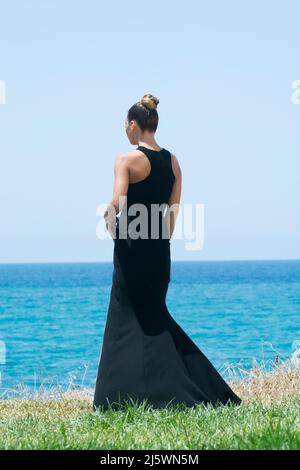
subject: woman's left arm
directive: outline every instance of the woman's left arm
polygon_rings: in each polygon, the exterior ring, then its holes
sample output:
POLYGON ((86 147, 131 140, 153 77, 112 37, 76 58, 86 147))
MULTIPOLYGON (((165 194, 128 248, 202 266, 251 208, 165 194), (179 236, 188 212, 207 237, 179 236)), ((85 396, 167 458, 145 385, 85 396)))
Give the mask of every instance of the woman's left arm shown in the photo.
POLYGON ((128 156, 123 154, 122 154, 115 158, 114 167, 114 178, 113 195, 111 200, 104 214, 106 226, 113 238, 115 237, 114 231, 115 229, 116 215, 121 211, 124 204, 126 200, 128 189, 129 181, 129 177, 128 156))

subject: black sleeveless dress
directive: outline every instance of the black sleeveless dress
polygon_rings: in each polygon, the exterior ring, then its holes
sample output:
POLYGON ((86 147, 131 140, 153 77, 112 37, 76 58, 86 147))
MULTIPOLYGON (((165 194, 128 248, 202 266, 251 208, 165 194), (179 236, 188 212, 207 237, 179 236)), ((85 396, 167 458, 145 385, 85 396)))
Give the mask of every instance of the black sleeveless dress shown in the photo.
MULTIPOLYGON (((140 145, 136 148, 142 151, 149 159, 151 166, 150 174, 144 180, 129 185, 126 212, 123 208, 116 225, 116 237, 114 241, 112 285, 93 401, 93 411, 99 407, 104 411, 110 406, 115 409, 128 402, 143 403, 159 409, 180 403, 193 408, 197 403, 210 404, 214 406, 225 404, 232 405, 240 404, 241 400, 228 385, 208 359, 172 317, 166 305, 166 296, 170 280, 170 240, 164 237, 164 218, 159 216, 158 238, 134 238, 130 236, 130 224, 140 213, 128 214, 135 203, 142 203, 151 211, 151 204, 163 205, 168 203, 175 177, 172 169, 170 152, 163 148, 159 151, 154 151, 140 145)), ((148 235, 151 234, 151 220, 149 216, 148 235)))

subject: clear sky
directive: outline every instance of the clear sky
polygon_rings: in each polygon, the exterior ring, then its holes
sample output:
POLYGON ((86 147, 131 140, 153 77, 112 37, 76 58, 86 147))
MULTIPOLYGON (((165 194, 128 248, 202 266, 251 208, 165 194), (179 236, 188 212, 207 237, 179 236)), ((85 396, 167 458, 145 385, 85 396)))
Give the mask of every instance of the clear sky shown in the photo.
POLYGON ((218 260, 237 259, 300 259, 300 143, 299 139, 300 105, 291 104, 292 82, 300 78, 299 54, 300 34, 300 6, 298 1, 184 1, 121 2, 37 0, 17 1, 0 2, 0 79, 6 83, 6 104, 0 106, 0 262, 112 261, 113 240, 99 240, 96 235, 97 207, 111 199, 113 183, 113 161, 118 154, 136 148, 129 143, 123 126, 127 110, 147 92, 159 97, 159 124, 156 136, 157 143, 176 154, 181 164, 183 176, 182 203, 204 203, 204 247, 198 252, 185 251, 183 241, 172 240, 172 259, 218 260))

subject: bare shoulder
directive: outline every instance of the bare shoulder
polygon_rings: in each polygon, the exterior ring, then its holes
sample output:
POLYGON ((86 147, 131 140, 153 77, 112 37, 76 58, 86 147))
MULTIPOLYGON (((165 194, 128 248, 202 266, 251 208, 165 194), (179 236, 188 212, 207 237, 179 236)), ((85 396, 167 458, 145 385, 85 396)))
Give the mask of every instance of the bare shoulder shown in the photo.
POLYGON ((135 156, 136 158, 139 154, 139 151, 129 151, 131 152, 127 152, 119 153, 115 158, 114 163, 114 167, 115 171, 122 170, 129 170, 133 160, 135 156))
POLYGON ((170 152, 171 156, 171 159, 172 167, 175 177, 177 178, 181 177, 181 169, 178 158, 176 154, 170 152))
POLYGON ((125 152, 118 154, 115 158, 115 165, 120 166, 120 165, 125 166, 127 165, 129 168, 129 166, 133 161, 135 158, 139 157, 142 152, 138 150, 135 150, 131 151, 125 152))

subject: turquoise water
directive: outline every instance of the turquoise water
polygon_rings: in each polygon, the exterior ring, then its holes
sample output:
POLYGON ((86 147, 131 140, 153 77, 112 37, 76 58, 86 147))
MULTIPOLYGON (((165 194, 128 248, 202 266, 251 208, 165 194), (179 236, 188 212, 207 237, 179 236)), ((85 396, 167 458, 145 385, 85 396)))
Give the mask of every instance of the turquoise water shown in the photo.
MULTIPOLYGON (((0 345, 0 369, 2 380, 2 390, 22 384, 30 388, 50 385, 94 387, 108 305, 112 272, 112 262, 107 263, 0 264, 0 345)), ((238 364, 250 369, 253 360, 274 360, 277 354, 283 361, 291 356, 293 342, 300 339, 300 260, 288 261, 252 261, 172 262, 171 281, 167 297, 169 312, 219 370, 230 363, 238 364)))

